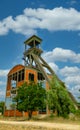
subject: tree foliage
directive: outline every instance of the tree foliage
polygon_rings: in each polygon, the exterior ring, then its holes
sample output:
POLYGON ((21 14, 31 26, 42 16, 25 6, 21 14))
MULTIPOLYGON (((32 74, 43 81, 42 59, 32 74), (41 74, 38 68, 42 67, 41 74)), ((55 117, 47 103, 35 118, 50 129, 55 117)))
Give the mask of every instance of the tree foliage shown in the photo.
POLYGON ((23 111, 25 111, 26 112, 27 110, 29 118, 31 118, 32 114, 32 112, 36 110, 41 109, 43 108, 45 104, 46 94, 46 90, 42 87, 41 83, 36 84, 34 83, 28 83, 30 84, 25 83, 20 87, 18 88, 17 93, 17 97, 16 95, 15 100, 17 103, 17 109, 22 112, 23 111))
MULTIPOLYGON (((80 99, 80 95, 78 98, 80 99)), ((80 93, 80 88, 79 91, 80 93)))
POLYGON ((2 100, 0 103, 0 111, 3 115, 4 109, 4 102, 2 100))
POLYGON ((57 111, 57 115, 60 116, 64 116, 65 117, 71 112, 75 109, 72 101, 70 97, 69 96, 68 92, 65 87, 64 83, 63 83, 57 79, 57 78, 55 75, 51 82, 51 87, 48 91, 47 94, 48 98, 47 96, 49 107, 49 108, 55 111, 57 111))

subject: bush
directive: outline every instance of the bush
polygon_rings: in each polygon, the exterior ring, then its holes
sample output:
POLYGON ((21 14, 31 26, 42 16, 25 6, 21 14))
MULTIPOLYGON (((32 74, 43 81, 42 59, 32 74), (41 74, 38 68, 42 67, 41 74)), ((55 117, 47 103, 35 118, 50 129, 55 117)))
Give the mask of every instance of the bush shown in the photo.
POLYGON ((75 115, 76 113, 76 116, 80 117, 80 110, 76 110, 75 115))

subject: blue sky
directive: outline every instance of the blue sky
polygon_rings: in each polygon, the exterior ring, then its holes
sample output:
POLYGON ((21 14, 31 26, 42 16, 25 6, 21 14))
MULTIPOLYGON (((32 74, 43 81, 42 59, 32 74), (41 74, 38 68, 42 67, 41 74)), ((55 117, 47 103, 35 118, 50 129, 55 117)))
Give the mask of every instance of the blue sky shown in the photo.
POLYGON ((44 52, 42 56, 49 64, 62 81, 66 84, 67 88, 71 91, 76 98, 80 95, 79 94, 78 90, 80 89, 80 0, 5 0, 1 0, 0 3, 0 101, 4 100, 5 96, 6 82, 7 75, 10 69, 17 64, 23 64, 22 60, 24 48, 24 44, 23 43, 26 39, 34 34, 38 36, 43 39, 42 46, 42 50, 43 48, 44 52))

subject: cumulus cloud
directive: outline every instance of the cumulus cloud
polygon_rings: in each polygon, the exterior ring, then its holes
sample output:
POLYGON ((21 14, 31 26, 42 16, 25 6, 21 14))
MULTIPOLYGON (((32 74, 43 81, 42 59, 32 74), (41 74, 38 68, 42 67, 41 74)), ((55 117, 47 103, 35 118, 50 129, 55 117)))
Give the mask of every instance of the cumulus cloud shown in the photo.
POLYGON ((75 98, 79 101, 78 98, 80 95, 79 88, 80 90, 80 68, 76 67, 78 66, 72 67, 65 66, 64 68, 63 68, 59 71, 61 75, 62 77, 63 75, 63 79, 66 84, 67 87, 69 91, 73 94, 75 98))
POLYGON ((57 7, 59 8, 49 9, 39 8, 35 9, 29 8, 24 9, 23 14, 19 15, 17 15, 17 16, 13 18, 12 16, 8 16, 7 18, 1 20, 0 23, 0 35, 5 35, 11 30, 16 33, 19 33, 25 35, 30 35, 34 33, 37 33, 37 29, 46 29, 50 31, 65 30, 69 30, 67 31, 71 30, 74 31, 78 30, 79 32, 80 28, 80 12, 73 8, 68 9, 61 7, 57 7))
POLYGON ((80 85, 75 85, 77 86, 72 87, 71 91, 77 100, 80 101, 78 97, 80 97, 80 91, 79 93, 80 85))
POLYGON ((73 92, 79 92, 77 93, 80 94, 79 89, 80 89, 80 85, 77 85, 73 88, 72 89, 73 92), (74 91, 74 90, 75 90, 76 91, 74 91))
POLYGON ((70 86, 71 84, 71 86, 73 85, 76 86, 74 85, 79 85, 80 87, 79 83, 80 85, 80 68, 76 67, 78 66, 71 67, 65 66, 65 67, 59 70, 60 75, 64 77, 64 80, 66 84, 70 86))
POLYGON ((78 66, 70 67, 66 66, 60 70, 60 74, 66 77, 69 76, 73 76, 80 75, 80 68, 76 67, 78 66))
POLYGON ((2 77, 7 76, 7 75, 9 71, 10 70, 0 70, 0 77, 2 77))
POLYGON ((70 84, 75 85, 76 85, 80 84, 80 75, 77 75, 73 76, 69 76, 65 78, 65 82, 70 85, 70 84))
POLYGON ((5 96, 5 92, 7 81, 6 82, 7 78, 7 75, 9 71, 8 69, 2 70, 1 68, 0 70, 0 101, 3 100, 4 100, 5 96))
POLYGON ((0 86, 3 85, 5 85, 5 82, 1 81, 0 82, 0 86))
POLYGON ((3 100, 4 100, 5 96, 5 91, 1 89, 0 90, 0 101, 3 100))
POLYGON ((44 51, 43 58, 44 56, 45 60, 48 60, 50 62, 56 61, 60 61, 64 62, 71 61, 75 63, 80 63, 80 53, 76 54, 74 51, 66 49, 60 48, 56 48, 51 51, 45 52, 44 51))

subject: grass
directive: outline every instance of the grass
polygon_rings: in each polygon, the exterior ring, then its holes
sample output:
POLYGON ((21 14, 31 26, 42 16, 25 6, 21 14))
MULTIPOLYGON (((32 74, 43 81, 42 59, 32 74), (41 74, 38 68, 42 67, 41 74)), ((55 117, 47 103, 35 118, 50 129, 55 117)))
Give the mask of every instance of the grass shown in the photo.
POLYGON ((8 125, 0 124, 0 130, 11 130, 9 129, 14 130, 53 130, 48 128, 39 127, 35 126, 37 127, 28 125, 27 126, 19 125, 8 125))
POLYGON ((33 120, 38 121, 42 121, 54 123, 58 123, 71 124, 75 124, 80 125, 80 118, 74 117, 72 119, 60 117, 55 117, 49 116, 45 116, 45 117, 41 119, 40 117, 40 119, 36 117, 33 118, 33 120))

